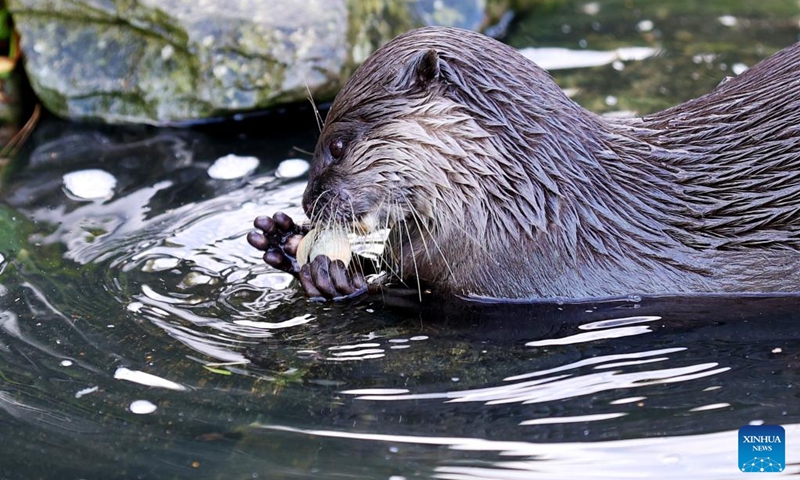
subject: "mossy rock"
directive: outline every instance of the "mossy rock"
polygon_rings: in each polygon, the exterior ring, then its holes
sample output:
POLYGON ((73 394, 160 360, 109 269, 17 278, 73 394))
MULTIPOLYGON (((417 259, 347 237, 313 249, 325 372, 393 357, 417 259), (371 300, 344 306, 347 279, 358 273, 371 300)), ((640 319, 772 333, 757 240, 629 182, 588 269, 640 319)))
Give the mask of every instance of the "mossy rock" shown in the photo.
POLYGON ((61 117, 75 119, 94 119, 114 123, 144 123, 162 125, 199 121, 306 99, 310 90, 316 100, 331 99, 354 67, 376 48, 404 30, 429 22, 477 28, 489 18, 481 1, 455 3, 418 0, 363 1, 355 0, 276 0, 265 2, 250 0, 211 1, 199 0, 8 0, 9 7, 20 35, 26 70, 36 93, 47 108, 61 117))

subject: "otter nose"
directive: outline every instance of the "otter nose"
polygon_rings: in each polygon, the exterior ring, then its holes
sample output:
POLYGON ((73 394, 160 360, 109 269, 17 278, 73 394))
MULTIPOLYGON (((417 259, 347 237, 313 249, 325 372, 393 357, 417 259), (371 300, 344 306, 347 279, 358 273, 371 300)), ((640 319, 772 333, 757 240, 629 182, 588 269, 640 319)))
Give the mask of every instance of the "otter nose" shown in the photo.
POLYGON ((301 205, 307 217, 325 218, 334 214, 341 217, 346 217, 352 213, 352 206, 353 200, 349 191, 344 188, 327 185, 325 189, 318 185, 309 183, 304 193, 301 205))

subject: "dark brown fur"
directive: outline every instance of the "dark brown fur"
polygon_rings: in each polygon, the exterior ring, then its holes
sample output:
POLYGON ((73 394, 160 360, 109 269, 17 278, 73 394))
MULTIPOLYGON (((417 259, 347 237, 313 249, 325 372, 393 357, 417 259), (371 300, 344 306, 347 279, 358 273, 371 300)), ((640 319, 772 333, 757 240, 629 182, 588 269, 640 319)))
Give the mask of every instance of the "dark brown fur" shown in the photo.
POLYGON ((319 141, 303 206, 315 222, 336 221, 360 224, 366 231, 386 225, 393 229, 388 258, 402 269, 402 276, 416 276, 442 292, 507 298, 602 297, 619 295, 718 292, 800 292, 800 44, 792 45, 704 96, 638 120, 612 120, 590 113, 566 97, 547 73, 509 47, 479 34, 453 29, 432 27, 416 30, 395 39, 370 57, 336 97, 319 141), (336 160, 328 149, 335 139, 343 139, 344 153, 336 160))

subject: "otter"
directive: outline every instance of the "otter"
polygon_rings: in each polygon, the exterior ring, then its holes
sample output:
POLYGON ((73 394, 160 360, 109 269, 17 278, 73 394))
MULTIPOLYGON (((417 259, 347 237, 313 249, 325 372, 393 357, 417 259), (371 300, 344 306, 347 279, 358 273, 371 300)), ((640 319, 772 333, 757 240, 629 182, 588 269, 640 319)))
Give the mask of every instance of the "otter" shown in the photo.
MULTIPOLYGON (((635 119, 605 118, 586 110, 568 98, 545 71, 508 46, 480 34, 455 28, 427 27, 403 34, 379 49, 360 66, 334 100, 317 144, 302 205, 312 224, 343 223, 362 233, 391 228, 384 260, 401 279, 422 282, 435 292, 462 296, 536 300, 604 298, 632 295, 739 294, 800 293, 800 43, 789 46, 705 95, 660 112, 635 119)), ((367 290, 361 270, 319 257, 301 269, 293 260, 296 244, 306 230, 281 213, 272 217, 259 217, 248 239, 270 265, 297 274, 307 295, 328 298, 347 297, 367 290)))

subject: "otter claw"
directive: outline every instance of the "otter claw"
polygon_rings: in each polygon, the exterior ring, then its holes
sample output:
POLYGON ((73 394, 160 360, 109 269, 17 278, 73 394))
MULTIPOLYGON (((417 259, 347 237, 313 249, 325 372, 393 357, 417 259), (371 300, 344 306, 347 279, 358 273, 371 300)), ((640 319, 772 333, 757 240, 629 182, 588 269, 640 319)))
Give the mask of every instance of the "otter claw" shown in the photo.
POLYGON ((311 275, 316 287, 325 297, 330 298, 335 297, 337 292, 330 275, 330 261, 329 257, 323 255, 319 255, 312 261, 311 270, 311 275))
POLYGON ((265 235, 270 235, 274 233, 276 228, 275 222, 272 217, 266 216, 260 216, 255 219, 253 223, 255 228, 263 231, 265 235))
POLYGON ((273 218, 279 229, 286 232, 292 230, 295 225, 293 220, 286 214, 282 212, 278 212, 273 215, 273 218))
POLYGON ((271 217, 267 216, 259 216, 254 220, 253 225, 258 231, 251 231, 247 236, 248 243, 258 250, 265 252, 263 258, 266 263, 274 268, 294 274, 300 272, 295 258, 300 241, 308 231, 308 227, 297 225, 289 216, 282 212, 278 212, 271 217))
POLYGON ((307 296, 313 299, 316 298, 324 298, 323 294, 319 291, 315 285, 314 281, 312 277, 310 264, 306 264, 300 269, 299 276, 299 280, 303 289, 307 296))
POLYGON ((299 273, 299 279, 305 293, 313 300, 331 300, 338 301, 347 300, 361 296, 368 291, 366 281, 360 272, 348 272, 344 263, 340 260, 331 261, 327 256, 319 255, 310 263, 303 266, 299 273))
POLYGON ((348 273, 345 265, 342 260, 336 260, 331 262, 329 268, 330 281, 332 281, 333 285, 337 292, 347 292, 348 294, 352 292, 352 285, 348 278, 348 273))
POLYGON ((366 286, 361 289, 359 289, 350 294, 342 296, 332 298, 331 300, 335 302, 340 302, 355 299, 360 297, 368 293, 368 289, 366 286))
POLYGON ((270 248, 263 256, 264 262, 272 267, 282 271, 291 272, 293 271, 293 265, 291 259, 283 252, 277 248, 270 248))
POLYGON ((267 249, 269 245, 268 241, 266 237, 263 233, 255 231, 248 232, 247 239, 248 243, 255 248, 262 251, 267 249))
POLYGON ((368 286, 362 272, 348 272, 347 267, 341 260, 331 261, 328 256, 319 255, 311 262, 300 268, 295 257, 301 240, 310 231, 307 226, 298 225, 285 213, 279 212, 271 216, 260 216, 255 219, 253 224, 258 231, 252 231, 247 236, 248 243, 263 253, 264 262, 274 268, 297 275, 304 292, 313 300, 329 300, 340 301, 355 298, 367 293, 368 286))

